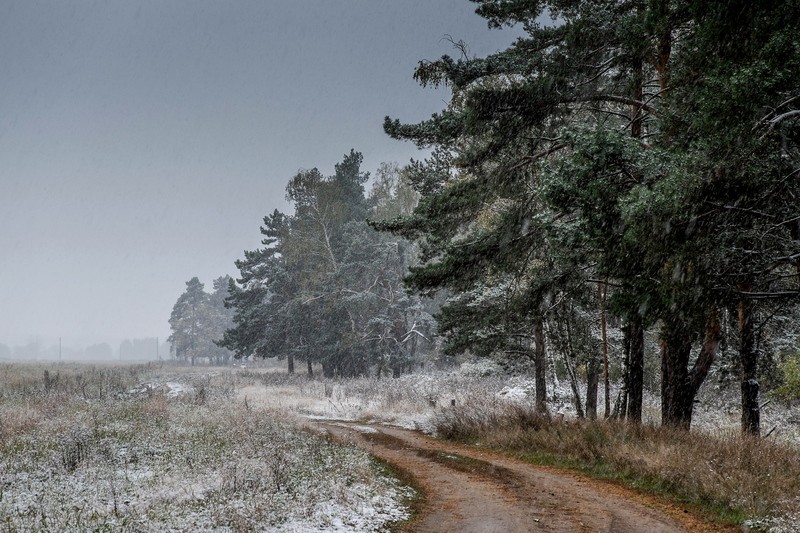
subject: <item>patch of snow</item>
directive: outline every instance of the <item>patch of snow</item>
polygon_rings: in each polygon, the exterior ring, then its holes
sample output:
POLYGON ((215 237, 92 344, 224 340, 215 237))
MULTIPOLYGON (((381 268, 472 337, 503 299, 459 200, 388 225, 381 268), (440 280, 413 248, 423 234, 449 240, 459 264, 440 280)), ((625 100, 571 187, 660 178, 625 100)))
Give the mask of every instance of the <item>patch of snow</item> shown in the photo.
POLYGON ((531 396, 531 389, 519 386, 507 386, 495 394, 496 398, 514 402, 524 402, 531 396))
POLYGON ((463 363, 460 368, 460 373, 465 376, 470 377, 486 377, 499 375, 503 373, 503 369, 496 363, 488 359, 480 359, 477 361, 472 363, 468 362, 463 363))
POLYGON ((372 427, 360 425, 352 425, 340 424, 341 426, 345 426, 355 430, 361 433, 379 433, 377 432, 379 431, 372 427))
MULTIPOLYGON (((380 531, 387 523, 401 521, 409 518, 409 511, 398 502, 412 493, 411 489, 398 487, 392 487, 383 494, 376 494, 360 500, 357 505, 346 505, 332 500, 316 508, 310 517, 299 517, 277 526, 265 530, 277 533, 306 533, 312 531, 322 531, 334 533, 356 533, 380 531)), ((366 487, 362 486, 356 486, 353 491, 364 496, 366 487)))
POLYGON ((309 413, 299 413, 302 417, 310 420, 331 421, 348 421, 355 420, 355 418, 344 418, 340 416, 326 415, 317 414, 309 413))
POLYGON ((191 387, 179 382, 170 381, 161 383, 153 382, 143 383, 134 388, 129 390, 127 394, 137 396, 155 394, 163 394, 170 398, 176 398, 188 393, 191 389, 191 387))
POLYGON ((186 394, 189 390, 189 388, 183 384, 176 382, 168 382, 163 385, 168 388, 167 396, 174 398, 186 394))

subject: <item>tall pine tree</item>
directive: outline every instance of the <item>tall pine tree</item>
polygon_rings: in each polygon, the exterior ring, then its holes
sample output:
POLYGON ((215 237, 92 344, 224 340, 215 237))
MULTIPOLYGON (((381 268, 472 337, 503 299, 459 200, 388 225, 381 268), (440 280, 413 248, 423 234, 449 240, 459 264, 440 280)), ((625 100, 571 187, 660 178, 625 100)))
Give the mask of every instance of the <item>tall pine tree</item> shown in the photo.
POLYGON ((758 432, 756 356, 752 341, 752 305, 798 297, 786 268, 797 265, 797 124, 798 30, 796 1, 778 5, 701 1, 534 1, 474 0, 491 27, 521 24, 527 33, 508 49, 484 58, 449 58, 421 63, 414 76, 423 84, 447 84, 454 93, 446 110, 412 126, 386 118, 385 129, 391 136, 438 148, 431 159, 417 166, 415 185, 423 197, 414 215, 384 227, 422 241, 423 262, 408 279, 419 290, 447 288, 461 295, 442 315, 461 313, 450 340, 466 339, 458 331, 485 331, 484 314, 469 313, 470 303, 486 294, 507 294, 490 304, 503 320, 492 321, 496 338, 513 337, 520 319, 534 334, 557 294, 572 297, 586 282, 613 286, 608 307, 626 321, 630 338, 627 414, 633 421, 641 417, 642 336, 645 326, 658 323, 661 333, 662 423, 689 428, 695 396, 714 360, 720 342, 719 311, 734 304, 739 309, 743 378, 744 428, 758 432), (546 13, 556 18, 549 26, 541 23, 546 13))

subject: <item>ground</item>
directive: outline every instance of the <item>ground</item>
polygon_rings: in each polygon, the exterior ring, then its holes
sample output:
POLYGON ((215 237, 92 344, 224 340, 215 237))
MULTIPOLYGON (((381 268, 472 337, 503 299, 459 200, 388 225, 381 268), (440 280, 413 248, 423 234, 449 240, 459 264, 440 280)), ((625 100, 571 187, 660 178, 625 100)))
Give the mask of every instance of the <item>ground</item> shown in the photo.
POLYGON ((614 487, 552 469, 538 467, 478 448, 447 443, 426 436, 417 431, 374 424, 369 425, 328 421, 315 421, 313 426, 361 447, 373 454, 411 473, 426 495, 418 517, 409 528, 418 532, 500 533, 505 532, 652 532, 715 531, 684 513, 677 519, 665 511, 665 507, 614 487))
MULTIPOLYGON (((268 366, 183 368, 167 365, 112 366, 44 364, 4 366, 0 377, 0 516, 7 531, 26 531, 102 529, 112 531, 388 531, 596 531, 716 531, 679 506, 670 505, 607 483, 589 480, 568 472, 536 466, 477 445, 455 444, 434 438, 437 423, 456 406, 473 406, 473 412, 487 420, 505 405, 531 402, 528 379, 485 374, 478 368, 410 375, 395 379, 315 380, 268 366), (419 489, 416 500, 411 489, 402 486, 365 452, 383 460, 419 489), (412 507, 417 517, 404 525, 412 507)), ((570 416, 568 393, 555 388, 551 404, 554 416, 570 416)), ((774 531, 798 531, 795 521, 756 514, 774 531)), ((725 420, 729 413, 714 417, 709 409, 700 419, 725 420)), ((787 424, 771 437, 794 435, 787 424)))

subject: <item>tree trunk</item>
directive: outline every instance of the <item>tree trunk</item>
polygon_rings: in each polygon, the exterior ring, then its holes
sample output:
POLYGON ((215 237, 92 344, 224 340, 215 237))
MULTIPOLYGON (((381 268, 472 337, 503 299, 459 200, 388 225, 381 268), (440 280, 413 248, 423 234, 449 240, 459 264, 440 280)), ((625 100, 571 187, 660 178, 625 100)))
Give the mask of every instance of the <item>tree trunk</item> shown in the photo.
MULTIPOLYGON (((640 102, 644 101, 644 90, 643 61, 640 56, 634 56, 632 63, 632 71, 633 75, 632 84, 632 97, 635 102, 640 102)), ((642 137, 642 106, 639 104, 633 104, 631 111, 631 136, 638 139, 642 137)))
POLYGON ((571 356, 567 355, 565 359, 565 365, 570 377, 570 384, 573 395, 573 401, 577 418, 584 418, 585 416, 578 387, 577 378, 571 356))
MULTIPOLYGON (((627 398, 626 403, 625 417, 629 422, 641 425, 643 392, 644 360, 644 330, 641 318, 635 311, 627 324, 628 359, 626 389, 627 398)), ((637 102, 644 101, 644 84, 643 57, 634 55, 632 67, 633 75, 632 98, 637 102)), ((641 139, 643 132, 643 111, 640 105, 636 104, 632 106, 631 131, 631 137, 641 139)), ((640 13, 644 6, 640 5, 637 9, 640 13)))
POLYGON ((543 324, 541 320, 535 320, 533 327, 533 331, 535 343, 534 352, 535 396, 536 394, 536 411, 542 413, 547 412, 546 401, 546 357, 543 324))
POLYGON ((626 419, 635 424, 640 424, 642 416, 643 388, 644 366, 644 329, 640 317, 635 317, 629 323, 630 351, 629 355, 628 374, 626 412, 626 419))
POLYGON ((589 356, 587 363, 587 382, 586 405, 586 417, 592 420, 597 419, 597 399, 600 371, 598 358, 593 351, 589 356))
POLYGON ((313 373, 312 362, 310 358, 308 358, 306 359, 307 365, 307 371, 308 377, 313 377, 313 373))
POLYGON ((691 338, 685 331, 685 327, 672 325, 672 327, 665 325, 662 332, 662 425, 690 429, 695 396, 705 379, 718 352, 721 332, 716 309, 710 311, 706 327, 704 343, 691 372, 687 368, 692 346, 691 338))
POLYGON ((295 369, 294 366, 294 355, 290 353, 287 357, 288 367, 288 374, 294 374, 295 369))
MULTIPOLYGON (((758 353, 755 347, 755 338, 752 321, 752 303, 742 297, 738 304, 738 325, 740 341, 739 351, 741 367, 741 383, 742 413, 741 417, 742 431, 748 434, 759 435, 760 430, 759 384, 757 379, 758 353)), ((749 291, 751 287, 742 285, 740 291, 749 291)))
POLYGON ((416 353, 417 349, 418 339, 417 335, 414 335, 411 340, 411 346, 408 357, 404 366, 406 372, 410 372, 413 368, 414 361, 416 360, 416 353))
POLYGON ((573 349, 570 324, 568 319, 565 319, 566 338, 565 365, 570 377, 570 383, 573 394, 574 403, 576 411, 576 415, 579 419, 585 417, 579 392, 578 383, 575 367, 575 355, 573 349))
MULTIPOLYGON (((610 398, 609 364, 608 355, 607 324, 607 318, 605 305, 607 297, 608 287, 607 283, 598 283, 598 294, 600 306, 600 323, 603 354, 604 376, 604 394, 605 398, 604 407, 604 418, 609 418, 611 413, 610 398)), ((588 398, 587 400, 587 412, 588 410, 588 398)))
POLYGON ((623 335, 622 342, 623 353, 622 362, 623 375, 622 376, 622 385, 616 400, 612 417, 615 419, 625 419, 627 413, 628 399, 628 394, 630 383, 630 362, 631 340, 630 322, 627 322, 621 329, 623 335))
POLYGON ((685 429, 689 429, 691 422, 694 396, 691 392, 687 367, 692 346, 691 339, 686 333, 665 326, 661 342, 662 356, 661 389, 662 425, 685 429))

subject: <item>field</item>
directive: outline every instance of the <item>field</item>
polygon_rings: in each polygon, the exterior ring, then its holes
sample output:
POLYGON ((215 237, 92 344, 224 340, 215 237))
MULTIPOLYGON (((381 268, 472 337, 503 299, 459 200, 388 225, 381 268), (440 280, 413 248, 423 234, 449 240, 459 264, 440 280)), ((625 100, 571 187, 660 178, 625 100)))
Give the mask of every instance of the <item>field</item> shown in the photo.
POLYGON ((236 391, 252 380, 231 371, 210 372, 152 366, 6 365, 2 369, 0 409, 0 531, 203 531, 250 531, 254 530, 297 531, 319 528, 332 531, 375 530, 407 516, 402 503, 409 493, 384 474, 383 468, 363 452, 302 430, 288 411, 249 405, 237 400, 236 391))
MULTIPOLYGON (((743 439, 735 429, 737 415, 734 401, 726 402, 720 391, 705 391, 698 406, 695 429, 690 433, 664 431, 649 423, 635 430, 619 424, 573 420, 567 390, 557 386, 551 389, 551 416, 543 418, 531 413, 531 382, 523 377, 507 378, 482 365, 463 365, 459 370, 405 376, 392 380, 361 379, 332 380, 285 374, 266 367, 184 368, 166 365, 18 365, 2 366, 0 389, 0 531, 61 531, 65 530, 162 531, 167 530, 382 531, 408 519, 413 490, 393 479, 386 468, 355 447, 336 442, 307 426, 316 419, 381 422, 424 431, 462 442, 492 447, 529 461, 573 469, 665 497, 711 518, 773 531, 800 531, 800 460, 797 422, 792 411, 776 402, 765 409, 765 426, 777 428, 768 438, 743 439)), ((659 414, 651 397, 645 412, 652 422, 659 414)))

